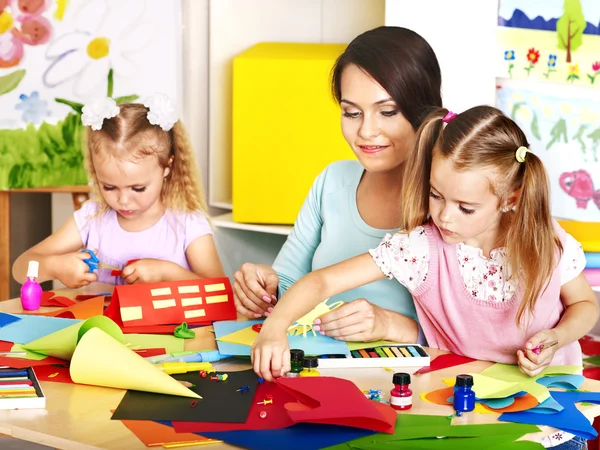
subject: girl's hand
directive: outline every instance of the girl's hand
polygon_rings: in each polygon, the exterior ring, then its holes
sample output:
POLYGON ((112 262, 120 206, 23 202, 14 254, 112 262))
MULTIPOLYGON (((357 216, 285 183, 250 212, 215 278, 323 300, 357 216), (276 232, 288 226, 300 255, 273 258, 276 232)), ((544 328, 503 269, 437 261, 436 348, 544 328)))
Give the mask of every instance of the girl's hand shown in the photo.
POLYGON ((283 376, 291 370, 290 359, 290 353, 286 329, 268 323, 268 318, 263 325, 251 349, 251 357, 254 371, 259 376, 263 378, 267 381, 271 381, 275 378, 283 376))
POLYGON ((521 372, 529 376, 534 376, 538 374, 547 367, 549 366, 556 352, 560 347, 559 343, 542 350, 537 355, 534 351, 538 345, 551 343, 558 340, 555 330, 541 330, 528 340, 525 347, 525 351, 521 350, 517 350, 519 368, 521 372))
POLYGON ((339 340, 367 342, 385 339, 388 335, 388 326, 389 320, 387 311, 369 302, 365 298, 360 298, 344 304, 338 308, 316 319, 314 323, 313 329, 321 333, 339 340))
POLYGON ((145 259, 140 259, 131 263, 124 268, 121 273, 122 278, 124 278, 126 282, 131 284, 142 283, 154 283, 163 281, 162 273, 165 263, 169 265, 169 262, 156 259, 147 258, 145 259))
POLYGON ((52 270, 56 273, 55 279, 56 279, 69 288, 79 288, 88 285, 97 280, 97 274, 89 271, 90 267, 83 260, 91 258, 88 252, 74 252, 53 257, 48 261, 48 265, 52 266, 52 270))
POLYGON ((262 264, 258 265, 250 263, 244 263, 240 269, 234 275, 234 281, 233 290, 236 309, 239 313, 249 318, 255 318, 270 314, 277 299, 276 294, 279 281, 277 273, 270 267, 262 264))

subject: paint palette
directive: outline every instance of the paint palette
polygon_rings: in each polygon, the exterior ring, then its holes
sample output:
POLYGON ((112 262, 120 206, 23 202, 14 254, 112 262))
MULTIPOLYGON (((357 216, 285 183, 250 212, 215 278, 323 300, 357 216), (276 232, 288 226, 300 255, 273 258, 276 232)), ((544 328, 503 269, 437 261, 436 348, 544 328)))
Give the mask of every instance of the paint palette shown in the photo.
POLYGON ((46 406, 46 399, 32 367, 24 369, 18 369, 6 368, 0 369, 0 410, 25 409, 44 409, 46 406))
POLYGON ((323 355, 319 356, 319 368, 354 368, 377 367, 422 367, 430 365, 430 357, 423 347, 417 344, 408 344, 404 345, 394 345, 360 349, 361 350, 352 350, 349 355, 323 355))

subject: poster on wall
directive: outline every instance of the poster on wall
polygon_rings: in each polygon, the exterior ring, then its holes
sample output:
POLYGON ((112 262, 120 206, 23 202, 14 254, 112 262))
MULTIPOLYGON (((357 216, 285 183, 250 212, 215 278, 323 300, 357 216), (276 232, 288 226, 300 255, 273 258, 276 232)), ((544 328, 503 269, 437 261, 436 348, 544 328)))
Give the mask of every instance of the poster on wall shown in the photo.
POLYGON ((498 43, 496 51, 497 76, 501 78, 539 80, 583 86, 590 86, 600 89, 600 0, 500 0, 498 15, 498 43))
POLYGON ((543 160, 549 174, 552 194, 552 212, 554 217, 589 222, 600 222, 600 90, 589 88, 575 88, 548 83, 504 79, 498 81, 497 106, 517 122, 527 135, 531 150, 543 160))
POLYGON ((89 100, 108 95, 119 103, 138 101, 156 92, 164 93, 178 101, 181 87, 181 34, 179 1, 162 2, 149 0, 0 0, 0 189, 87 184, 87 178, 83 166, 81 108, 89 100))

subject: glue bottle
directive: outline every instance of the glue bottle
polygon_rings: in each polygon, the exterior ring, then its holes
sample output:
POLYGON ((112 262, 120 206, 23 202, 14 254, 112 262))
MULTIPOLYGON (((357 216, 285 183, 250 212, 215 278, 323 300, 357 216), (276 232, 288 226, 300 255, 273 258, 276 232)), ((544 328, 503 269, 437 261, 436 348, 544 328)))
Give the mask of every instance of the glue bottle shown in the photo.
POLYGON ((304 351, 300 349, 290 349, 290 354, 291 370, 285 375, 288 377, 298 377, 303 370, 303 365, 304 351))
POLYGON ((394 389, 390 390, 390 405, 393 409, 400 410, 409 410, 412 406, 412 390, 408 387, 411 381, 409 373, 395 373, 393 376, 394 389))
POLYGON ((302 364, 304 369, 300 372, 299 377, 307 377, 320 376, 320 373, 316 369, 318 366, 318 358, 315 356, 304 356, 302 364))
POLYGON ((20 297, 23 309, 26 310, 37 310, 40 308, 42 296, 42 289, 40 285, 37 281, 39 270, 39 261, 29 261, 27 275, 27 281, 23 285, 20 292, 20 297))
POLYGON ((472 389, 473 383, 473 378, 471 375, 461 374, 457 375, 454 387, 454 400, 453 402, 455 411, 457 416, 461 416, 463 412, 473 411, 475 404, 475 393, 472 389))

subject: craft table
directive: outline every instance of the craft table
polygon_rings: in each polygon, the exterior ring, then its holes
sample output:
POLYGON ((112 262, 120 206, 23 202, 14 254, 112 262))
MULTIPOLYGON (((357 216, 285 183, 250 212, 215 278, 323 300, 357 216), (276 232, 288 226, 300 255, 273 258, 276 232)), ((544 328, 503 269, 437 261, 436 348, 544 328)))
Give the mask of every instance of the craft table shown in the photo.
MULTIPOLYGON (((41 382, 47 401, 47 409, 0 411, 0 434, 57 448, 71 450, 109 449, 132 450, 147 448, 119 421, 111 420, 111 410, 117 407, 126 391, 117 389, 49 382, 41 382)), ((426 403, 419 398, 419 393, 445 387, 441 378, 451 378, 460 373, 477 373, 490 366, 489 362, 479 361, 412 377, 413 406, 409 414, 449 415, 453 413, 450 407, 426 403)), ((383 389, 386 400, 392 387, 392 374, 380 368, 365 369, 320 369, 322 375, 343 377, 352 380, 362 389, 383 389)), ((196 339, 186 341, 185 350, 202 350, 217 347, 210 327, 196 328, 196 339)), ((453 424, 472 424, 495 423, 497 415, 469 413, 460 418, 454 418, 453 424)), ((72 297, 81 293, 97 293, 112 290, 106 285, 96 284, 80 290, 56 290, 57 295, 72 297)), ((0 312, 22 313, 19 299, 0 302, 0 312)), ((219 370, 228 371, 247 369, 248 364, 227 361, 214 364, 219 370)), ((188 449, 217 450, 238 448, 222 443, 184 447, 188 449)), ((600 405, 579 407, 589 419, 600 415, 600 405)), ((586 380, 580 388, 600 392, 600 381, 586 380)), ((543 431, 523 437, 531 440, 553 432, 553 428, 541 427, 543 431)), ((443 352, 435 349, 427 349, 432 358, 443 352)), ((416 368, 407 369, 400 369, 412 373, 416 368)), ((42 308, 49 311, 53 308, 42 308)))

